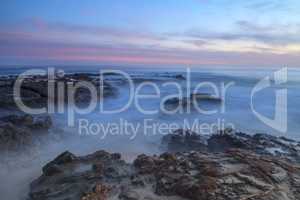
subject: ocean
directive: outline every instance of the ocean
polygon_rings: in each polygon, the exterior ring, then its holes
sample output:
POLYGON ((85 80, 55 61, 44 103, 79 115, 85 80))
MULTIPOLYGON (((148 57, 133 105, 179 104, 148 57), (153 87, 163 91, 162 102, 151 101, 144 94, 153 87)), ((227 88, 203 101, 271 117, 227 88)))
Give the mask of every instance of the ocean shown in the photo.
MULTIPOLYGON (((193 128, 200 134, 208 134, 223 128, 234 128, 235 130, 251 134, 264 133, 291 138, 299 140, 300 120, 300 70, 294 69, 287 69, 287 83, 276 84, 274 76, 275 69, 254 69, 250 70, 232 69, 201 69, 189 68, 192 73, 188 74, 186 69, 177 69, 171 70, 163 69, 157 70, 125 69, 124 71, 134 77, 135 83, 134 88, 135 94, 130 93, 129 86, 120 76, 113 75, 106 78, 117 91, 117 96, 105 98, 102 109, 98 106, 87 114, 75 114, 75 127, 68 126, 69 112, 51 114, 54 124, 51 131, 55 136, 55 132, 60 131, 63 136, 58 138, 49 137, 47 142, 26 152, 12 152, 2 155, 0 177, 6 180, 0 187, 0 192, 10 199, 24 199, 28 191, 29 183, 41 174, 41 167, 62 152, 67 150, 78 155, 84 155, 102 149, 112 152, 121 152, 124 158, 130 162, 139 154, 156 154, 161 153, 160 144, 161 137, 171 131, 170 127, 174 125, 172 130, 178 128, 193 128), (223 86, 229 86, 222 98, 223 102, 222 106, 211 102, 204 102, 199 105, 202 112, 192 107, 190 110, 173 113, 167 113, 160 109, 163 100, 172 95, 179 95, 181 90, 185 98, 192 93, 217 93, 221 94, 224 90, 223 86), (284 117, 286 107, 287 129, 283 131, 261 120, 258 115, 263 116, 271 120, 275 118, 277 111, 279 116, 284 117), (256 92, 251 101, 251 94, 259 82, 269 75, 270 79, 270 86, 256 92), (287 106, 283 105, 276 106, 276 95, 283 90, 287 91, 287 106), (130 102, 124 111, 116 113, 105 114, 102 110, 111 111, 124 107, 127 102, 130 102), (141 95, 153 96, 149 98, 141 98, 137 101, 129 101, 132 94, 135 97, 141 95), (183 75, 186 79, 174 79, 173 75, 183 75), (142 83, 147 83, 143 87, 139 87, 142 83), (172 84, 165 86, 166 81, 172 84)), ((0 72, 1 76, 12 75, 18 75, 29 68, 2 68, 0 72)), ((98 73, 99 68, 76 69, 68 67, 61 68, 67 73, 83 72, 88 73, 98 73)), ((73 109, 66 106, 66 110, 73 109)))

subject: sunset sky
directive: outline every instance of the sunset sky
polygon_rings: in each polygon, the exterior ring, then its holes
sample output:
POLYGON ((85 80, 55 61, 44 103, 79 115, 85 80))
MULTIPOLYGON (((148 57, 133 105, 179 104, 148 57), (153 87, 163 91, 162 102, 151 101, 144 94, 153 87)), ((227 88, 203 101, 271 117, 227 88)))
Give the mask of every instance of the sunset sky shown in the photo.
POLYGON ((0 65, 94 65, 102 64, 123 65, 158 66, 222 66, 255 67, 264 66, 277 67, 281 66, 300 67, 300 0, 294 0, 170 0, 52 0, 2 0, 0 10, 0 65))

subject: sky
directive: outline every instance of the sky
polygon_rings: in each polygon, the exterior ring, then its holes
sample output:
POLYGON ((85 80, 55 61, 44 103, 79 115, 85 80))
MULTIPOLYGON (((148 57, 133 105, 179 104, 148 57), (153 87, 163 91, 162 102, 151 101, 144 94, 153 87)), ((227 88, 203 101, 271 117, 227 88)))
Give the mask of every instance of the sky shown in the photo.
POLYGON ((147 67, 166 66, 228 66, 246 68, 265 66, 270 67, 300 67, 300 0, 294 0, 169 0, 12 0, 1 0, 0 13, 0 65, 80 65, 85 66, 94 65, 143 66, 147 67))

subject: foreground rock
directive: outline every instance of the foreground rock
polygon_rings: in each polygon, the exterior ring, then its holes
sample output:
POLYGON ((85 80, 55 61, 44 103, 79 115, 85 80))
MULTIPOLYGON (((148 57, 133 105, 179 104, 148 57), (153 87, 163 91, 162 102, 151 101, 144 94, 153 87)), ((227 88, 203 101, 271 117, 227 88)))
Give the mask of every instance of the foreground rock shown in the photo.
POLYGON ((39 133, 43 132, 47 132, 49 128, 51 128, 52 124, 52 120, 51 120, 50 116, 38 116, 34 117, 30 115, 8 115, 0 118, 0 149, 4 149, 8 150, 12 149, 16 149, 25 145, 31 144, 33 140, 33 136, 35 136, 39 133))
POLYGON ((261 155, 252 152, 239 149, 231 149, 224 153, 205 153, 197 152, 175 153, 165 153, 159 156, 151 156, 141 155, 135 160, 133 164, 127 164, 121 159, 119 154, 111 154, 104 151, 99 151, 87 156, 78 157, 67 151, 48 164, 43 169, 43 175, 31 184, 31 191, 29 195, 29 200, 60 200, 64 199, 73 200, 89 200, 122 199, 132 200, 143 199, 171 199, 178 200, 182 199, 201 200, 233 200, 240 199, 244 200, 248 199, 269 200, 296 200, 300 199, 300 175, 299 166, 277 158, 273 156, 261 155))

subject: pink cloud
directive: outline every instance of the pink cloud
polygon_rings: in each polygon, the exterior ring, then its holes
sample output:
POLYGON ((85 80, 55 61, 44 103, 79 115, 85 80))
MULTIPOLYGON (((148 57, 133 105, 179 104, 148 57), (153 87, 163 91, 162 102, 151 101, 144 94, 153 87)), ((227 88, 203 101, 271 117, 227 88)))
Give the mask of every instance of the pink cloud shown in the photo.
POLYGON ((209 51, 172 48, 154 45, 153 47, 140 44, 122 44, 111 41, 107 43, 99 44, 92 44, 79 37, 77 41, 70 40, 70 36, 79 36, 87 33, 93 35, 101 34, 125 38, 133 38, 141 41, 145 40, 162 41, 165 39, 148 33, 136 33, 128 31, 106 28, 97 28, 82 26, 75 26, 63 24, 50 24, 46 23, 42 20, 37 19, 32 21, 37 30, 32 31, 22 28, 19 30, 10 30, 0 31, 0 61, 9 59, 12 60, 26 60, 30 61, 35 60, 43 61, 53 60, 63 64, 64 62, 99 63, 104 62, 134 64, 148 64, 155 65, 166 64, 171 65, 173 64, 182 65, 269 65, 300 66, 300 57, 295 54, 252 53, 248 52, 241 53, 235 52, 209 51), (52 37, 52 32, 57 32, 62 39, 57 39, 52 37))

